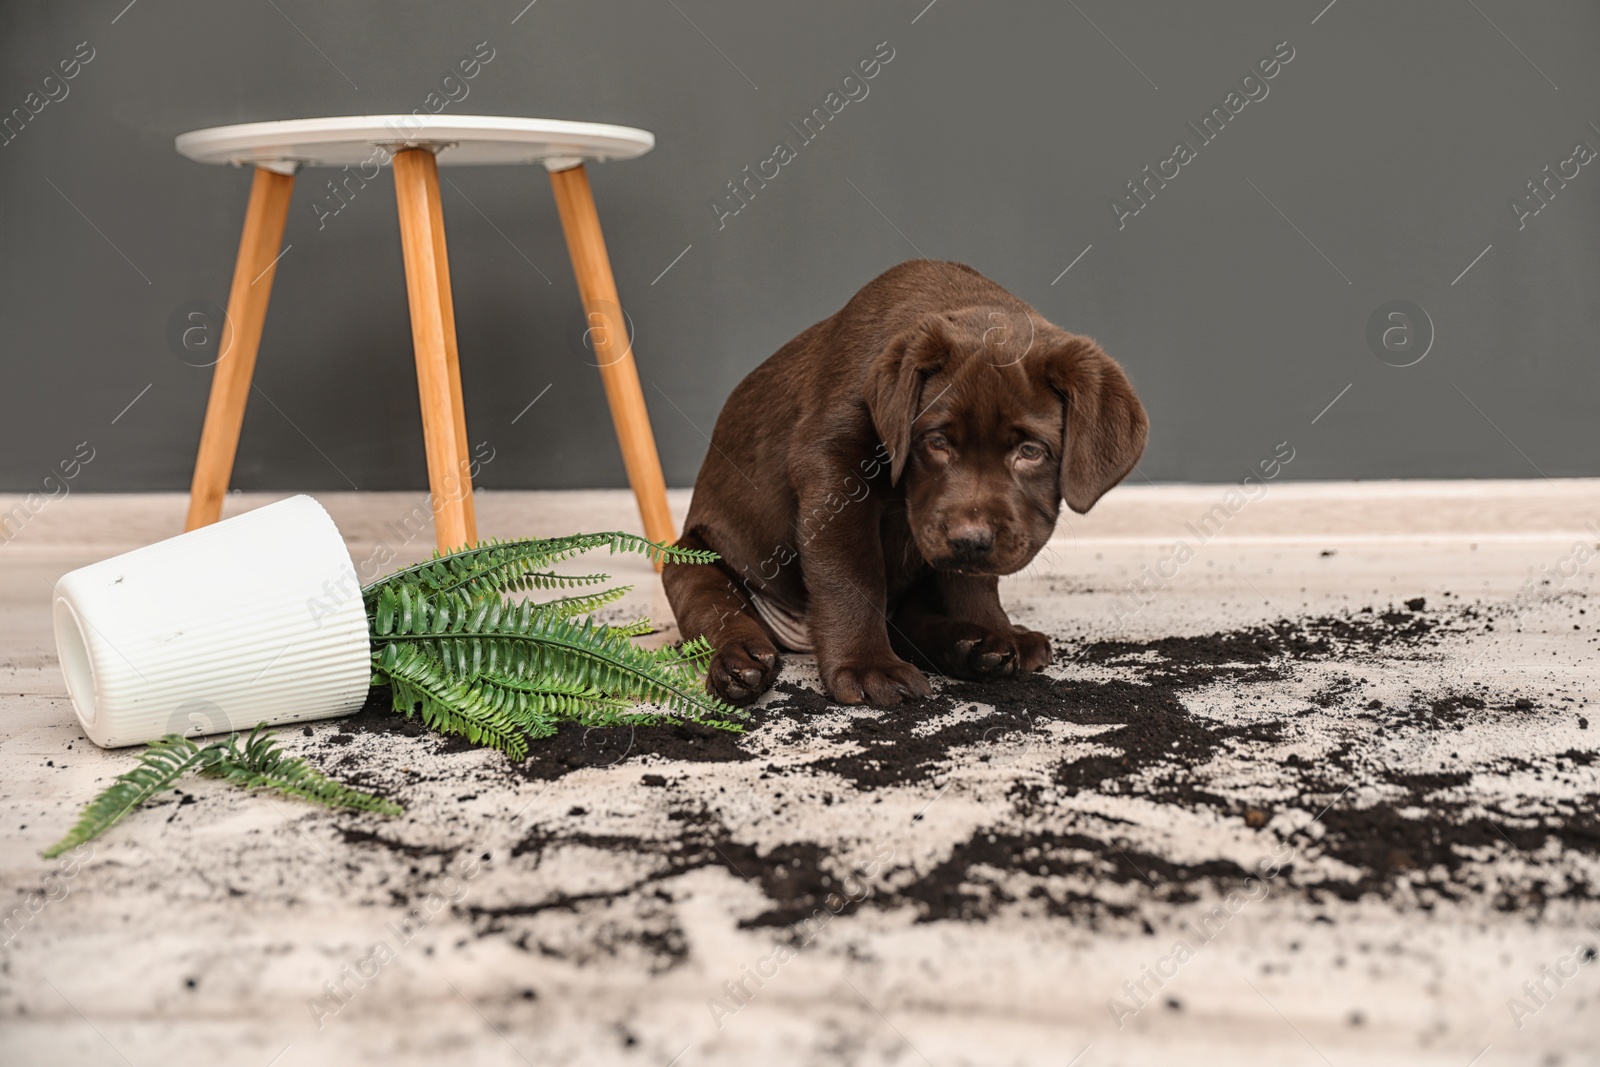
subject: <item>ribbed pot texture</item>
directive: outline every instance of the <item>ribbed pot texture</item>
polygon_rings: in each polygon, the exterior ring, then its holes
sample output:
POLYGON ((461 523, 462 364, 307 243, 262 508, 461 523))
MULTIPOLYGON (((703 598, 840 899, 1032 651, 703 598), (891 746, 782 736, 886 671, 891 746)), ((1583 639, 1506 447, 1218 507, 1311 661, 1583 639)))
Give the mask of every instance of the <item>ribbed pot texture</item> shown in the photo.
POLYGON ((169 733, 192 735, 248 730, 260 722, 282 724, 349 713, 362 705, 370 680, 370 642, 355 569, 337 526, 318 502, 302 495, 68 573, 56 583, 53 611, 58 654, 76 712, 89 739, 104 747, 145 743, 169 733))

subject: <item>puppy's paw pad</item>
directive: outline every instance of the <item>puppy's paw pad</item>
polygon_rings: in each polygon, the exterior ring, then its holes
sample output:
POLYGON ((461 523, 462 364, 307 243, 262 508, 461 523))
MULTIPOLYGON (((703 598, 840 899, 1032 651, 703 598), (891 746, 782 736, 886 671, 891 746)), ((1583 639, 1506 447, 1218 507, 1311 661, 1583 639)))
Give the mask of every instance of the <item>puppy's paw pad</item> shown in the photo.
POLYGON ((770 688, 778 674, 780 663, 776 648, 769 642, 750 640, 732 642, 717 649, 710 661, 707 672, 707 690, 715 696, 731 704, 738 705, 748 704, 770 688))
POLYGON ((841 666, 825 673, 824 682, 831 698, 841 704, 854 705, 866 704, 881 707, 897 705, 908 699, 915 699, 931 695, 932 687, 925 675, 911 664, 898 660, 868 665, 841 666))

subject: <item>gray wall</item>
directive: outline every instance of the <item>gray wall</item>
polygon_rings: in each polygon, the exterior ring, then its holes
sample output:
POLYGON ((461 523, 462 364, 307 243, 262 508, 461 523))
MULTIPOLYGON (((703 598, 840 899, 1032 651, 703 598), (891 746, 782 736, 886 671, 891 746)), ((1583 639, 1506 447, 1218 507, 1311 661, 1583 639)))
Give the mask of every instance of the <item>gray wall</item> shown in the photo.
MULTIPOLYGON (((95 56, 0 152, 0 302, 4 395, 0 489, 30 490, 86 440, 95 451, 74 487, 101 490, 186 488, 211 373, 174 356, 167 323, 190 300, 225 302, 249 175, 180 159, 172 137, 195 127, 273 118, 410 111, 481 41, 495 51, 453 113, 548 116, 638 125, 656 132, 659 148, 642 159, 594 168, 593 179, 670 484, 690 485, 721 402, 743 374, 882 269, 917 254, 969 262, 1069 329, 1095 336, 1130 369, 1154 426, 1141 474, 1151 480, 1234 481, 1290 441, 1289 478, 1600 475, 1594 400, 1600 292, 1600 161, 1587 165, 1521 226, 1510 201, 1584 143, 1600 149, 1600 8, 1589 2, 1369 2, 976 3, 969 0, 763 4, 725 0, 570 0, 437 2, 260 0, 70 4, 9 0, 0 10, 0 109, 19 107, 84 40, 95 56), (1420 364, 1392 367, 1367 340, 1369 318, 1392 299, 1421 306, 1436 336, 1420 364), (1189 130, 1284 40, 1294 55, 1209 145, 1189 130), (885 40, 894 56, 811 144, 790 130, 885 40), (711 204, 743 167, 767 159, 782 140, 798 154, 744 210, 720 224, 711 204), (1110 200, 1183 139, 1196 156, 1121 228, 1110 200)), ((425 478, 393 193, 385 175, 319 228, 317 171, 300 177, 233 484, 255 490, 423 487, 425 478)), ((470 437, 495 449, 480 484, 493 487, 624 485, 547 181, 538 169, 455 169, 445 193, 470 437)))

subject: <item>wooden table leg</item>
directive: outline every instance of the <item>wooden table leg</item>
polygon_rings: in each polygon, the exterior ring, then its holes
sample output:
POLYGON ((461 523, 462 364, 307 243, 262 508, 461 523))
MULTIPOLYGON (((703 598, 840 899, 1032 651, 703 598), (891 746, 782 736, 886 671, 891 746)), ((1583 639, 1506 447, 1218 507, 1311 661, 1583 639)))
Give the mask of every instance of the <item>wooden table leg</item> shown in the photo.
POLYGON ((635 494, 648 538, 667 543, 676 539, 666 497, 664 478, 609 260, 585 168, 581 165, 554 171, 550 175, 570 255, 589 324, 591 338, 629 480, 635 494))
POLYGON ((215 366, 191 488, 191 498, 184 529, 192 530, 218 521, 231 476, 290 201, 294 176, 256 167, 218 351, 222 353, 215 366))
POLYGON ((442 553, 477 542, 470 467, 437 164, 434 154, 424 147, 395 152, 393 165, 422 413, 437 544, 442 553))

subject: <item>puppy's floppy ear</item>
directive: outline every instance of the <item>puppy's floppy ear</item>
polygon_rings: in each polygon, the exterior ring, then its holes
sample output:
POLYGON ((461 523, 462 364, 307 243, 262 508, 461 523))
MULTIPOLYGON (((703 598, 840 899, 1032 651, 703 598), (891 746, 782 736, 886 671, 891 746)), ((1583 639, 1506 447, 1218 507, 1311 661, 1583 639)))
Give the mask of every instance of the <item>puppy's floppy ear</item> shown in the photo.
POLYGON ((914 327, 895 336, 873 362, 866 378, 864 399, 880 440, 890 453, 891 484, 898 484, 909 453, 911 425, 920 413, 918 407, 926 380, 944 366, 950 351, 949 322, 938 316, 929 316, 914 327))
POLYGON ((1066 342, 1047 354, 1043 367, 1050 385, 1064 397, 1066 406, 1060 481, 1061 497, 1075 513, 1085 513, 1134 468, 1142 453, 1148 437, 1148 417, 1121 367, 1090 338, 1069 335, 1066 342))

